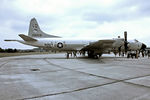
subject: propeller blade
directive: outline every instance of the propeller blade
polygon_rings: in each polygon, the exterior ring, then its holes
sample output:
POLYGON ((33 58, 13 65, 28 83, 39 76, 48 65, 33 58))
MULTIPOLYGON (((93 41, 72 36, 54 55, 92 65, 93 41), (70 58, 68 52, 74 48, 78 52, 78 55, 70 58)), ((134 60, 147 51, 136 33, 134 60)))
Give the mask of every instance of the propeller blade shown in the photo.
POLYGON ((144 52, 147 46, 143 43, 142 42, 142 46, 140 52, 141 50, 142 56, 143 58, 144 56, 144 52))
POLYGON ((127 35, 127 31, 125 31, 124 34, 124 43, 125 55, 127 52, 128 48, 127 44, 128 46, 127 35))
POLYGON ((121 53, 121 45, 118 49, 119 55, 120 57, 121 53))
POLYGON ((141 50, 145 50, 147 46, 143 43, 142 44, 141 50))

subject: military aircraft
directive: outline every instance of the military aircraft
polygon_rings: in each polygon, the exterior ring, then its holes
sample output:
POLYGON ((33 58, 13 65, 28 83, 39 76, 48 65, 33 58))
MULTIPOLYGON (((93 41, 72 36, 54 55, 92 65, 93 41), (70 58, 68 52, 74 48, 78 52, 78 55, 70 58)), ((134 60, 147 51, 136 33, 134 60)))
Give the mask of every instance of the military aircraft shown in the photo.
POLYGON ((85 52, 83 53, 87 52, 88 56, 88 57, 93 58, 97 58, 99 55, 99 58, 102 54, 107 53, 115 49, 116 50, 120 51, 119 52, 123 49, 124 52, 126 52, 129 50, 133 50, 131 49, 138 50, 143 50, 147 47, 146 46, 145 44, 138 41, 132 43, 127 41, 127 33, 125 30, 124 34, 124 38, 108 39, 86 39, 80 38, 82 39, 76 38, 63 38, 59 36, 51 35, 44 33, 40 28, 35 18, 32 18, 30 22, 28 34, 28 36, 24 34, 19 34, 19 36, 24 40, 4 40, 7 41, 16 41, 24 44, 27 45, 38 47, 40 48, 53 50, 58 51, 66 51, 67 53, 67 57, 69 54, 69 52, 78 52, 76 51, 85 52))

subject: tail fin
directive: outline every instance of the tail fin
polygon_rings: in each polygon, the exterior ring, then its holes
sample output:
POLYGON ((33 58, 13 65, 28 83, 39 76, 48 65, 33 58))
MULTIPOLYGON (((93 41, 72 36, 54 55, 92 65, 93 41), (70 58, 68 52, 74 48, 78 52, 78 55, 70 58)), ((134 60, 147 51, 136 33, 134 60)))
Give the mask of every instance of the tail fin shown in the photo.
POLYGON ((35 18, 32 18, 30 22, 28 34, 28 36, 36 38, 61 38, 61 37, 47 34, 42 31, 39 26, 35 18))

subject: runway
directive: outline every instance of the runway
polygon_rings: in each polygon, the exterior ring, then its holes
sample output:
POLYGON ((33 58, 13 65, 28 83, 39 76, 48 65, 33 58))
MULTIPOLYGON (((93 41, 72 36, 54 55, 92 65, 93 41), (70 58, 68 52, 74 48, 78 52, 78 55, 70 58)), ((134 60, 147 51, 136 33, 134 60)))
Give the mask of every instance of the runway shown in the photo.
POLYGON ((65 54, 45 54, 41 55, 32 55, 24 56, 8 57, 0 58, 0 100, 149 100, 150 96, 150 61, 147 57, 143 58, 135 59, 129 59, 121 57, 108 56, 104 56, 99 59, 90 59, 82 57, 67 59, 65 58, 65 54))

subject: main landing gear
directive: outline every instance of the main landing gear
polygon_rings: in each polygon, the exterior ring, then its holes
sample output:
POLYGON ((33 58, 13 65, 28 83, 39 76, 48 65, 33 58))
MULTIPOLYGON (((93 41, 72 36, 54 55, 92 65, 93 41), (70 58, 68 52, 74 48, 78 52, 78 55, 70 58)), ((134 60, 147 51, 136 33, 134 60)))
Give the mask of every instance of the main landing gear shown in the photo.
POLYGON ((88 56, 89 58, 93 58, 98 59, 100 57, 101 57, 102 54, 98 53, 94 53, 94 51, 88 51, 88 56))

